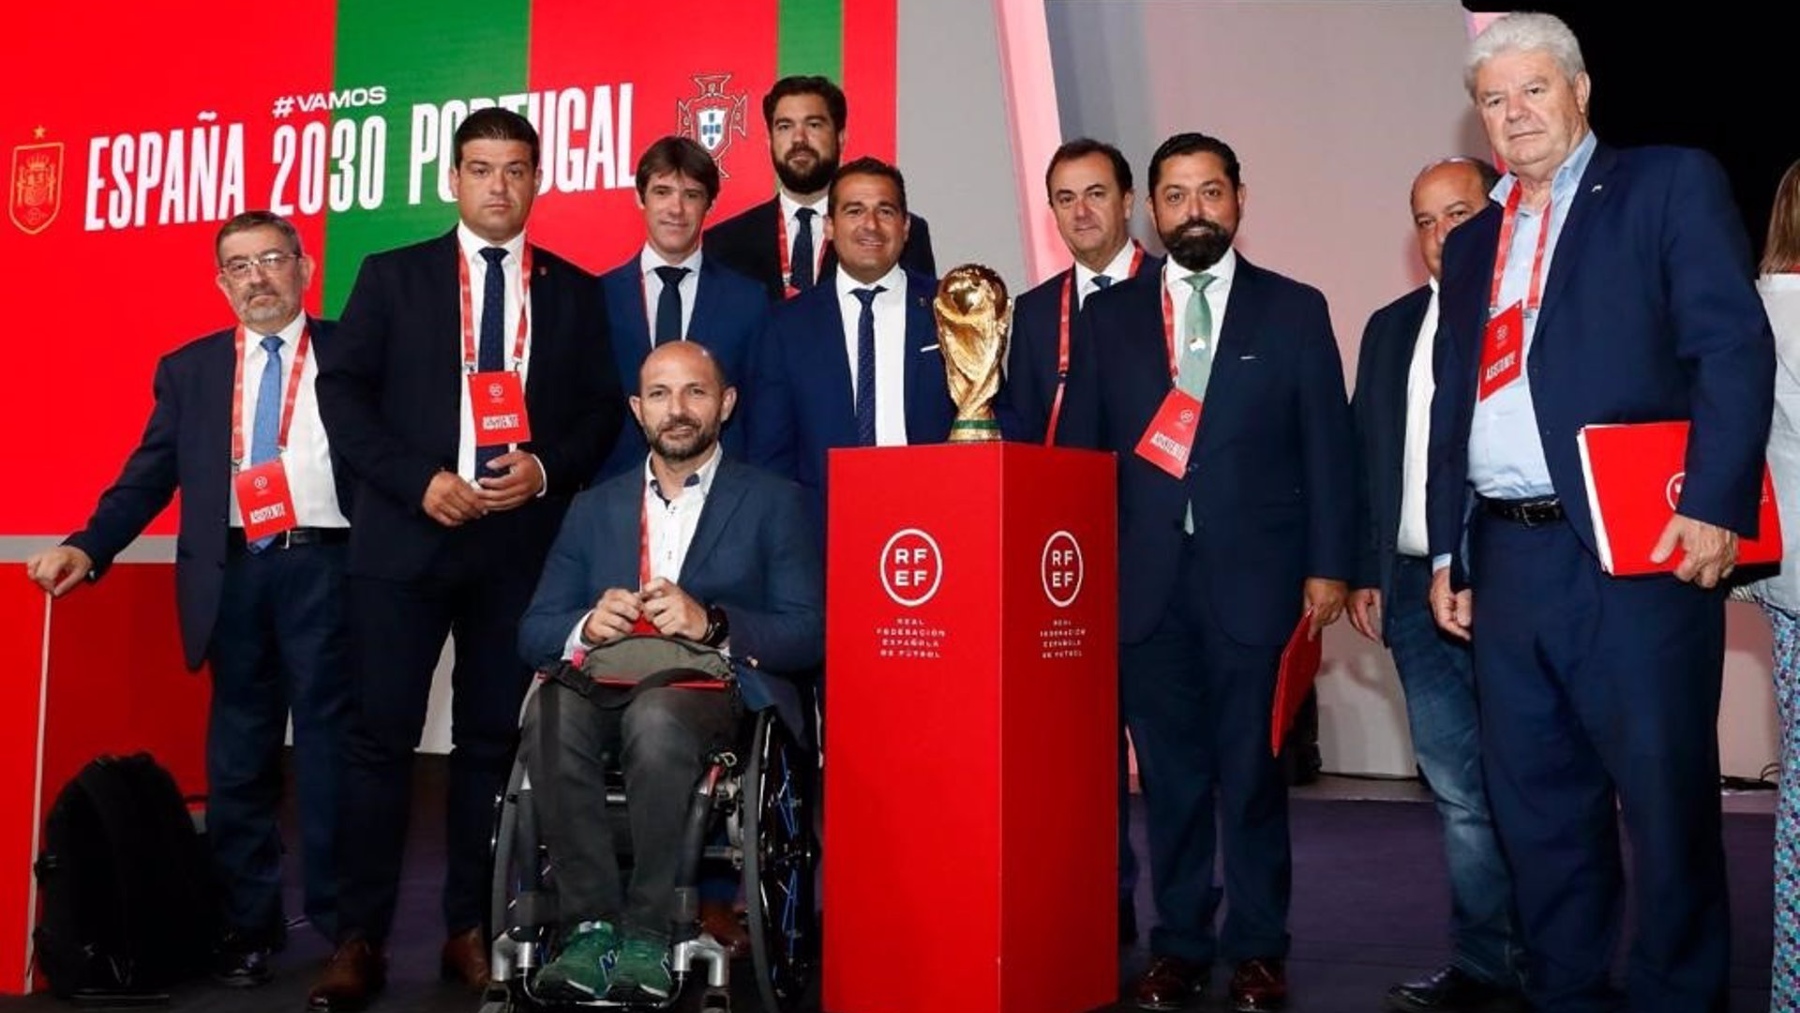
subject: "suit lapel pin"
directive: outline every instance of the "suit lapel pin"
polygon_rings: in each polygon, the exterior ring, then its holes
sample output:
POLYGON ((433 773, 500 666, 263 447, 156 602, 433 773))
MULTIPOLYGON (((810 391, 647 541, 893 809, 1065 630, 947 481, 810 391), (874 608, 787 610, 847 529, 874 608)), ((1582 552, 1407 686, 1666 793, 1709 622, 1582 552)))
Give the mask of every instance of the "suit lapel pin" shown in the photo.
POLYGON ((1596 183, 1592 188, 1591 193, 1600 193, 1604 185, 1596 183))

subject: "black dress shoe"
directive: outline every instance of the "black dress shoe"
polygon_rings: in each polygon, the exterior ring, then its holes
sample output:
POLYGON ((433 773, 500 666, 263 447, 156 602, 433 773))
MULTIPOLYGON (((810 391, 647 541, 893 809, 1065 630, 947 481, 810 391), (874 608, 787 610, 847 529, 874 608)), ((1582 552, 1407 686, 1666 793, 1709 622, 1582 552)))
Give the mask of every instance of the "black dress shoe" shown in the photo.
POLYGON ((1134 1001, 1139 1008, 1150 1010, 1179 1010, 1198 997, 1204 989, 1208 976, 1208 965, 1170 956, 1155 956, 1134 988, 1134 1001))
POLYGON ((267 948, 242 945, 235 940, 228 940, 220 948, 215 958, 212 975, 216 982, 227 987, 246 988, 264 985, 273 978, 269 964, 270 952, 267 948))
POLYGON ((1119 945, 1123 947, 1135 945, 1139 937, 1136 921, 1134 900, 1131 896, 1120 897, 1118 905, 1118 937, 1119 945))
POLYGON ((1230 982, 1228 992, 1231 1009, 1239 1013, 1264 1013, 1285 1008, 1288 993, 1284 960, 1271 958, 1253 958, 1239 964, 1230 982))
POLYGON ((1480 980, 1454 966, 1446 966, 1421 979, 1392 986, 1385 995, 1388 1008, 1401 1013, 1485 1013, 1490 1010, 1523 1009, 1522 997, 1514 990, 1480 980))

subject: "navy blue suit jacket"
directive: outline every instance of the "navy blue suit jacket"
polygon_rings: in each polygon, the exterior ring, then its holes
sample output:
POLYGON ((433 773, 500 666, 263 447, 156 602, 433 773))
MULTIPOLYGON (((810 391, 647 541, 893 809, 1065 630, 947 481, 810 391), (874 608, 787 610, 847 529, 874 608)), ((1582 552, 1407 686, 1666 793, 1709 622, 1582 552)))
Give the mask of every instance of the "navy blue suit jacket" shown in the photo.
MULTIPOLYGON (((455 229, 438 238, 366 257, 345 307, 331 355, 321 355, 318 393, 322 415, 335 449, 349 462, 359 479, 348 564, 350 573, 405 581, 423 574, 452 533, 423 513, 423 495, 436 473, 457 468, 464 373, 457 261, 460 255, 455 229)), ((525 394, 532 439, 520 446, 540 459, 548 482, 546 493, 512 510, 490 515, 458 529, 458 540, 492 541, 498 554, 532 567, 547 549, 572 495, 590 482, 620 429, 625 410, 609 342, 600 286, 590 274, 539 247, 532 246, 530 362, 525 394)))
MULTIPOLYGON (((1355 587, 1380 589, 1384 602, 1390 599, 1402 499, 1409 372, 1415 345, 1430 301, 1430 286, 1421 286, 1375 312, 1366 325, 1360 348, 1352 410, 1358 441, 1360 467, 1357 473, 1358 551, 1355 587)), ((1382 609, 1384 621, 1393 609, 1382 609)))
MULTIPOLYGON (((703 256, 690 320, 689 337, 705 346, 738 390, 735 418, 721 432, 721 444, 730 456, 743 457, 745 428, 742 422, 752 392, 748 374, 756 362, 756 348, 766 324, 769 303, 758 285, 710 257, 703 256)), ((640 369, 652 346, 639 257, 635 256, 601 276, 614 358, 620 381, 627 393, 636 393, 640 369)), ((640 428, 628 420, 600 471, 600 480, 642 468, 649 449, 640 428)))
MULTIPOLYGON (((676 584, 702 604, 722 606, 729 620, 729 649, 744 704, 754 711, 773 706, 796 735, 805 735, 800 693, 785 676, 810 672, 824 659, 824 581, 816 541, 805 522, 801 491, 790 482, 727 458, 721 461, 676 584)), ((557 663, 575 626, 608 588, 636 588, 639 583, 639 537, 645 487, 642 469, 609 480, 577 496, 552 547, 530 605, 520 623, 520 654, 540 671, 557 663)))
MULTIPOLYGON (((750 462, 797 481, 809 493, 812 516, 822 525, 825 510, 827 451, 859 445, 843 319, 835 283, 823 284, 774 308, 764 337, 755 381, 757 388, 747 420, 750 462)), ((935 279, 907 271, 904 391, 908 445, 939 443, 947 440, 955 414, 931 305, 937 288, 935 279)))
MULTIPOLYGON (((1750 251, 1725 175, 1714 159, 1698 150, 1652 147, 1620 150, 1598 145, 1580 182, 1552 259, 1525 371, 1552 482, 1576 534, 1591 552, 1595 545, 1576 436, 1587 424, 1692 420, 1680 513, 1748 536, 1755 533, 1766 440, 1772 413, 1775 360, 1773 335, 1754 287, 1750 251)), ((1432 555, 1456 554, 1468 512, 1468 447, 1501 209, 1492 206, 1451 233, 1445 244, 1435 362, 1428 515, 1432 555)))
MULTIPOLYGON (((1068 302, 1071 325, 1078 314, 1077 301, 1071 280, 1075 270, 1071 266, 1018 297, 1014 304, 1006 377, 994 402, 994 409, 1006 440, 1043 443, 1057 389, 1064 283, 1070 283, 1068 302)), ((1149 274, 1159 272, 1163 259, 1146 254, 1138 272, 1149 274)), ((1070 372, 1078 368, 1071 346, 1070 372)))
MULTIPOLYGON (((769 302, 781 302, 785 297, 779 243, 780 200, 778 196, 707 228, 703 238, 705 255, 760 283, 769 302)), ((909 213, 909 232, 899 262, 910 271, 933 277, 937 275, 928 222, 920 216, 909 213)), ((825 244, 817 284, 824 288, 835 271, 837 261, 833 247, 825 240, 823 221, 814 221, 814 244, 825 244)))
POLYGON ((1086 368, 1070 377, 1058 444, 1114 451, 1119 461, 1120 638, 1124 643, 1140 642, 1157 630, 1183 580, 1185 508, 1192 501, 1201 573, 1185 575, 1203 587, 1203 602, 1228 636, 1246 645, 1284 644, 1300 618, 1306 578, 1351 579, 1354 567, 1354 441, 1342 370, 1325 300, 1320 291, 1250 264, 1240 253, 1186 478, 1179 481, 1135 454, 1135 448, 1172 386, 1162 316, 1161 273, 1146 272, 1091 297, 1075 325, 1073 340, 1086 368))
MULTIPOLYGON (((186 664, 198 669, 205 657, 217 618, 223 585, 230 511, 232 395, 236 359, 233 327, 199 338, 161 358, 154 377, 155 403, 141 441, 126 461, 117 480, 103 494, 84 528, 64 540, 93 559, 92 579, 99 579, 117 556, 149 525, 178 489, 182 492, 176 556, 176 596, 186 664)), ((349 470, 333 445, 332 458, 340 508, 348 517, 352 511, 349 470)), ((308 327, 314 355, 331 346, 335 338, 332 322, 308 318, 308 327)))

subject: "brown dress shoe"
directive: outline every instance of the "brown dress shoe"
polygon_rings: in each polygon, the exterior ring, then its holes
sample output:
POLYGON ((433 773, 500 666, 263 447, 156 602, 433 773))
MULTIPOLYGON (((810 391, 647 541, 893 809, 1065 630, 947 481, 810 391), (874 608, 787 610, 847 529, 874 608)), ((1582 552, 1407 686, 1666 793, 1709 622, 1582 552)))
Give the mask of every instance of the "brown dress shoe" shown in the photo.
POLYGON ((724 948, 731 959, 739 960, 748 958, 751 954, 751 942, 748 932, 731 904, 714 901, 703 901, 699 907, 699 921, 701 930, 709 935, 724 948))
POLYGON ((479 927, 473 927, 449 938, 443 946, 440 967, 440 976, 446 981, 460 981, 474 991, 483 993, 491 982, 491 968, 485 940, 479 927))
POLYGON ((1279 959, 1252 958, 1238 965, 1229 985, 1229 996, 1233 1010, 1239 1013, 1262 1013, 1281 1009, 1285 1006, 1287 995, 1284 961, 1279 959))
POLYGON ((1150 1010, 1179 1010, 1198 997, 1204 989, 1208 975, 1207 965, 1171 956, 1154 956, 1148 968, 1140 978, 1134 989, 1134 1001, 1138 1007, 1150 1010))
POLYGON ((339 945, 327 963, 323 972, 308 994, 307 1009, 316 1013, 351 1013, 364 1009, 372 998, 384 988, 387 969, 386 954, 363 938, 355 938, 339 945))

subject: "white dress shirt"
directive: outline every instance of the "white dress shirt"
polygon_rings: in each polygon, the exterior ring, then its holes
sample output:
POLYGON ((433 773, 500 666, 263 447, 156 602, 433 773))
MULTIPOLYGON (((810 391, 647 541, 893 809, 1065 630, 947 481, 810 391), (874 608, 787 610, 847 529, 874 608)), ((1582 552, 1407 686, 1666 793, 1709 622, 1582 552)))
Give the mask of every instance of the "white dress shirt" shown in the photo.
POLYGON ((689 338, 703 252, 697 247, 690 256, 678 263, 670 264, 646 242, 640 256, 640 266, 650 347, 654 348, 657 325, 657 313, 664 284, 656 268, 668 266, 687 268, 689 273, 681 278, 678 288, 681 298, 681 323, 678 334, 684 339, 689 338))
MULTIPOLYGON (((520 275, 525 238, 522 232, 503 245, 509 255, 501 262, 505 278, 504 297, 503 353, 506 367, 517 371, 522 392, 527 380, 531 346, 529 311, 520 298, 520 275), (526 314, 527 335, 522 356, 515 364, 512 358, 521 313, 526 314)), ((484 293, 488 264, 480 251, 492 245, 459 222, 457 236, 461 253, 469 267, 472 321, 471 328, 477 354, 484 307, 484 293)), ((460 398, 460 428, 457 468, 459 476, 472 481, 475 476, 475 435, 472 409, 463 363, 459 361, 459 377, 463 377, 460 398)), ((463 352, 459 338, 456 354, 460 357, 463 352)))
POLYGON ((1406 556, 1423 557, 1430 554, 1426 515, 1426 492, 1431 404, 1435 389, 1432 348, 1439 316, 1437 279, 1428 279, 1431 291, 1423 321, 1415 342, 1408 372, 1403 452, 1403 483, 1396 551, 1406 556))
POLYGON ((1098 273, 1103 273, 1112 279, 1113 284, 1125 280, 1130 276, 1131 265, 1136 249, 1132 242, 1127 241, 1116 255, 1104 268, 1102 272, 1095 272, 1078 261, 1074 264, 1076 297, 1076 309, 1080 310, 1087 297, 1101 288, 1093 282, 1098 273))
MULTIPOLYGON (((810 225, 813 239, 813 278, 816 285, 819 279, 826 243, 824 230, 828 199, 823 195, 811 204, 803 204, 797 201, 784 190, 779 190, 778 197, 780 210, 785 223, 788 260, 791 266, 793 249, 798 236, 799 224, 798 212, 803 206, 815 212, 810 225)), ((790 283, 790 278, 782 278, 784 286, 790 283)))
MULTIPOLYGON (((315 389, 318 367, 316 347, 309 348, 296 397, 287 446, 281 457, 294 507, 297 527, 346 527, 349 523, 338 502, 327 436, 319 415, 315 389)), ((246 328, 242 414, 246 469, 255 438, 255 423, 261 379, 269 355, 261 346, 263 334, 246 328)), ((292 377, 299 337, 307 321, 302 313, 276 334, 281 338, 282 398, 292 377)), ((243 523, 234 483, 230 489, 229 526, 240 529, 243 523)))
MULTIPOLYGON (((906 346, 906 275, 901 266, 897 265, 873 285, 885 288, 873 300, 876 372, 876 442, 878 446, 902 446, 907 444, 905 400, 906 346)), ((854 294, 855 289, 868 287, 852 278, 847 272, 840 270, 835 273, 837 291, 843 319, 853 407, 858 380, 859 323, 862 307, 861 299, 854 294)))
MULTIPOLYGON (((1211 312, 1213 346, 1210 350, 1216 358, 1217 338, 1222 334, 1230 289, 1234 278, 1237 260, 1234 248, 1228 248, 1220 260, 1205 271, 1214 278, 1204 292, 1211 312)), ((1170 296, 1177 339, 1198 348, 1197 336, 1185 334, 1187 302, 1194 292, 1186 279, 1197 272, 1189 270, 1170 257, 1164 260, 1164 286, 1170 296)))
MULTIPOLYGON (((646 524, 651 579, 660 578, 677 583, 722 458, 721 449, 715 445, 708 460, 694 473, 690 475, 674 499, 667 499, 656 478, 647 455, 644 467, 643 517, 646 524)), ((564 660, 572 660, 577 651, 586 649, 580 636, 593 610, 589 610, 578 620, 565 643, 564 660)))

